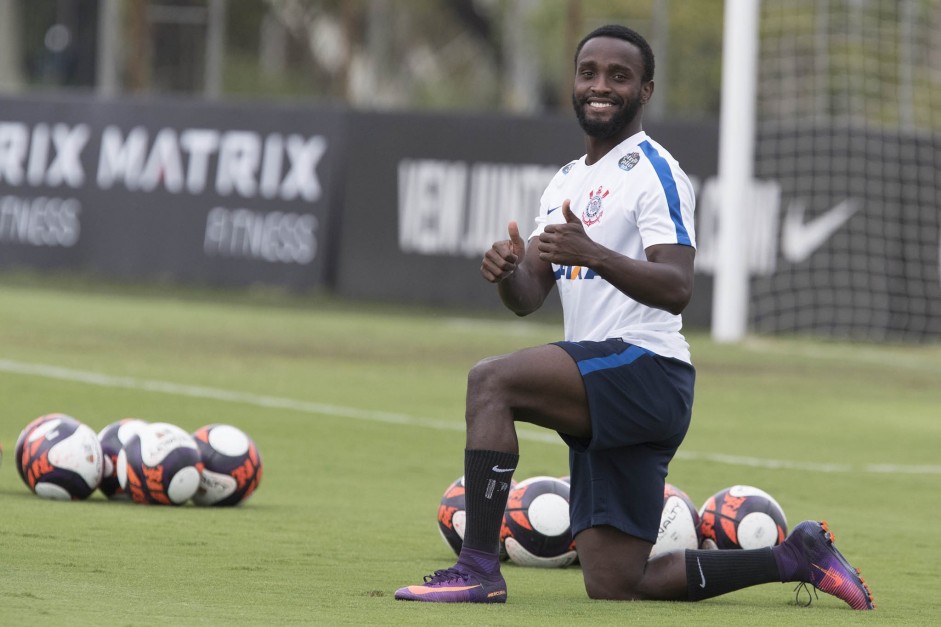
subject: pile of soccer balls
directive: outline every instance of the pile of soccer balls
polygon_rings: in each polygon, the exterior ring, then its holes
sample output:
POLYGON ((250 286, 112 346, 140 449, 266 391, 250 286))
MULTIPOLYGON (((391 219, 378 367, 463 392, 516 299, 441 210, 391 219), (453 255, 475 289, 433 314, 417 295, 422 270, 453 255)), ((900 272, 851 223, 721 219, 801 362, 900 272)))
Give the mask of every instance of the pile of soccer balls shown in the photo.
MULTIPOLYGON (((749 549, 775 546, 784 540, 787 532, 787 523, 783 509, 770 494, 754 486, 738 485, 721 490, 712 496, 697 510, 692 500, 684 491, 668 483, 664 491, 664 500, 657 540, 651 552, 651 557, 672 551, 710 546, 719 549, 749 549)), ((577 561, 577 551, 571 532, 569 513, 569 483, 567 477, 536 476, 511 485, 501 531, 501 557, 521 566, 550 567, 565 567, 577 561)), ((448 486, 440 502, 438 510, 438 529, 446 544, 458 555, 462 546, 466 522, 463 475, 448 486)))
POLYGON ((191 434, 173 424, 126 418, 108 425, 97 434, 86 424, 66 414, 52 413, 33 420, 20 432, 15 449, 15 463, 20 476, 29 489, 41 497, 59 500, 80 500, 88 498, 97 488, 109 499, 127 499, 143 504, 182 505, 191 499, 196 505, 213 506, 235 505, 247 499, 257 487, 262 477, 262 461, 256 445, 250 437, 234 426, 223 424, 208 424, 191 434))

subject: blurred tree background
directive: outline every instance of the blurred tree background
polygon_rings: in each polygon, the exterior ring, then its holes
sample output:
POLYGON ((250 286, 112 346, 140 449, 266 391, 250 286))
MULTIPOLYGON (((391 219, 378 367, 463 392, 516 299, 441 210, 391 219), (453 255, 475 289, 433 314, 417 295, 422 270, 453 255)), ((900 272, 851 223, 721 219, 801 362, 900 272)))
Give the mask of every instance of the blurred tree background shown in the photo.
POLYGON ((615 22, 631 26, 647 37, 657 54, 657 94, 648 113, 650 117, 715 118, 719 111, 723 0, 355 0, 0 0, 0 91, 19 92, 42 89, 94 90, 103 95, 171 95, 216 98, 263 98, 346 105, 362 109, 483 110, 525 114, 569 110, 573 49, 582 36, 598 25, 615 22))

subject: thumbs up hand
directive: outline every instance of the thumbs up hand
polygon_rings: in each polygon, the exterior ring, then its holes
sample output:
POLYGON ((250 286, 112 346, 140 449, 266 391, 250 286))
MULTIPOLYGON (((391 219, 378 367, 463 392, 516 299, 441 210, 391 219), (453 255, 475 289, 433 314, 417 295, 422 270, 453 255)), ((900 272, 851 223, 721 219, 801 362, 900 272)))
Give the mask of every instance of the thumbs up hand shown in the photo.
POLYGON ((513 274, 517 267, 522 261, 525 255, 526 243, 520 235, 518 223, 512 220, 508 225, 508 240, 502 240, 494 243, 484 256, 481 267, 481 274, 488 281, 492 283, 498 283, 513 274))
POLYGON ((570 206, 570 200, 566 199, 563 203, 562 208, 562 213, 566 223, 571 224, 578 224, 581 231, 585 230, 581 226, 581 220, 571 212, 570 206))
POLYGON ((566 219, 564 223, 547 225, 537 244, 540 258, 558 265, 587 265, 593 254, 597 252, 598 246, 586 233, 581 219, 572 212, 570 200, 566 199, 562 205, 562 216, 566 219))

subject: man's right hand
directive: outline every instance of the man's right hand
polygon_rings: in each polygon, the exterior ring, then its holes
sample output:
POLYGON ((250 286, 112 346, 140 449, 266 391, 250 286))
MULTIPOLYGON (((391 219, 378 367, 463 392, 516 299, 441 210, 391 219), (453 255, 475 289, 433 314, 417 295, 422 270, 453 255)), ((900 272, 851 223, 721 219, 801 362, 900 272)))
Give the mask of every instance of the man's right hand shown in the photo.
POLYGON ((488 281, 492 283, 498 283, 513 274, 519 264, 523 260, 525 253, 525 242, 520 235, 517 221, 511 221, 508 225, 508 231, 509 239, 495 242, 485 254, 481 266, 481 274, 488 281))

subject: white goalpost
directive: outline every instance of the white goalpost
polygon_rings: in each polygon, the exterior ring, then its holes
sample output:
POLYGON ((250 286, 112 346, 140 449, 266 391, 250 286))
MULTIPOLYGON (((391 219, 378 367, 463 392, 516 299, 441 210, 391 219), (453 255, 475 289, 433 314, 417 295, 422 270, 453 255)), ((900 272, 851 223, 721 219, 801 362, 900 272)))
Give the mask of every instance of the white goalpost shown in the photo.
POLYGON ((718 177, 719 181, 719 223, 714 285, 712 336, 718 342, 734 342, 743 339, 747 328, 749 269, 742 257, 747 230, 745 226, 747 194, 753 178, 753 155, 759 0, 726 0, 724 12, 723 63, 718 177))

